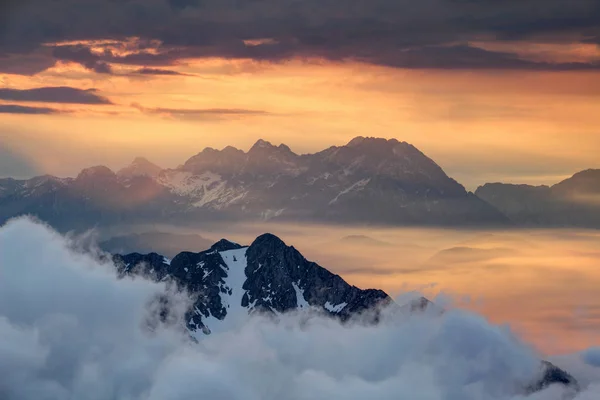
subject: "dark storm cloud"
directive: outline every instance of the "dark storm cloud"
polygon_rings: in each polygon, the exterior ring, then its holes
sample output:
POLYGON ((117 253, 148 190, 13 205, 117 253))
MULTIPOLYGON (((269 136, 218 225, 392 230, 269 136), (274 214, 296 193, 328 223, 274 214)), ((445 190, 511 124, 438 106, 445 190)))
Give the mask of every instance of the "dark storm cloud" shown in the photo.
POLYGON ((472 41, 501 39, 508 40, 525 40, 534 38, 551 43, 597 42, 600 35, 600 3, 596 0, 531 0, 527 1, 457 0, 336 0, 239 0, 234 3, 217 0, 58 0, 54 1, 28 0, 9 10, 11 15, 0 38, 0 53, 12 53, 39 48, 42 43, 81 40, 114 39, 117 43, 128 37, 139 37, 142 45, 123 53, 109 48, 99 51, 80 45, 55 47, 54 56, 58 59, 79 63, 96 72, 109 73, 111 63, 153 67, 173 65, 186 58, 205 57, 246 58, 275 62, 292 58, 319 57, 331 60, 358 60, 375 64, 407 68, 483 68, 561 70, 596 69, 598 64, 556 64, 523 60, 514 54, 485 51, 465 44, 472 41), (153 44, 153 40, 161 42, 160 46, 153 44))
MULTIPOLYGON (((51 51, 48 49, 39 49, 33 52, 16 54, 3 54, 0 46, 0 73, 27 75, 31 76, 43 71, 54 66, 56 64, 56 60, 51 55, 51 51)), ((2 37, 1 30, 0 31, 0 38, 2 37)), ((2 21, 0 21, 0 26, 2 25, 2 21)))
MULTIPOLYGON (((134 49, 139 51, 122 56, 116 55, 111 49, 106 49, 102 52, 93 52, 89 46, 79 44, 77 45, 64 45, 55 47, 53 51, 53 55, 56 59, 78 63, 89 69, 95 69, 98 64, 105 64, 112 63, 130 65, 141 65, 166 66, 174 64, 178 58, 186 55, 186 52, 179 50, 166 51, 163 53, 155 54, 145 51, 138 46, 134 49)), ((114 46, 111 42, 110 46, 114 46)))
POLYGON ((74 62, 80 64, 90 70, 100 73, 108 74, 112 73, 112 69, 110 65, 102 60, 102 57, 92 52, 90 48, 85 46, 62 46, 54 48, 53 55, 57 60, 74 62))
POLYGON ((74 104, 111 104, 110 100, 97 94, 95 89, 89 89, 85 90, 69 87, 39 87, 41 88, 27 89, 23 90, 17 89, 7 89, 9 88, 0 89, 0 100, 25 102, 69 103, 74 104))
MULTIPOLYGON (((217 46, 170 49, 160 54, 142 52, 125 56, 116 56, 109 49, 100 54, 94 53, 88 48, 83 46, 60 46, 54 51, 54 55, 62 60, 78 62, 87 68, 100 73, 112 73, 110 64, 170 66, 177 64, 179 60, 188 58, 221 57, 232 59, 251 59, 259 61, 279 62, 297 57, 304 58, 319 57, 333 61, 353 60, 391 67, 414 69, 506 69, 564 71, 600 69, 600 62, 550 63, 523 59, 512 53, 493 51, 467 45, 423 45, 402 49, 403 44, 395 44, 375 43, 370 46, 366 44, 349 49, 338 43, 323 41, 319 42, 316 38, 303 38, 304 44, 297 41, 255 44, 246 44, 242 41, 217 46), (98 66, 106 66, 106 71, 100 70, 98 66)), ((178 72, 156 68, 145 67, 138 70, 137 73, 152 75, 174 75, 178 72)))
MULTIPOLYGON (((554 63, 525 60, 512 53, 491 51, 467 45, 452 45, 448 46, 438 45, 411 48, 400 52, 390 51, 382 48, 380 52, 376 54, 361 49, 356 52, 353 58, 357 60, 393 67, 415 69, 487 69, 563 71, 586 70, 600 70, 600 62, 585 63, 581 62, 563 63, 554 63)), ((343 58, 341 53, 339 59, 343 58)))
POLYGON ((34 115, 45 114, 55 114, 60 113, 60 110, 44 107, 34 107, 24 106, 9 104, 0 104, 0 114, 30 114, 34 115))

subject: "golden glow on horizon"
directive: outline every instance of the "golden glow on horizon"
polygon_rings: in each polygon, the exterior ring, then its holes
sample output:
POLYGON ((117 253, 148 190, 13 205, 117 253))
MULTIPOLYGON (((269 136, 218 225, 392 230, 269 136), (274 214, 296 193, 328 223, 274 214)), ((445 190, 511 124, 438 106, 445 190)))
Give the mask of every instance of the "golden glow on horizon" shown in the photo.
POLYGON ((229 144, 246 150, 258 138, 287 143, 296 152, 310 152, 346 142, 357 135, 392 137, 412 143, 440 164, 452 176, 471 188, 486 181, 504 180, 552 183, 581 169, 597 167, 597 154, 600 144, 600 74, 592 72, 568 72, 400 70, 355 63, 337 63, 292 61, 276 64, 242 60, 205 59, 188 61, 166 68, 187 75, 132 76, 133 67, 123 66, 114 69, 115 75, 96 74, 76 64, 62 63, 33 77, 5 75, 0 77, 6 87, 24 89, 45 86, 69 86, 83 89, 96 88, 99 94, 110 99, 114 105, 61 105, 34 103, 19 103, 25 106, 51 107, 69 112, 63 115, 0 115, 0 138, 11 150, 35 161, 44 172, 70 176, 91 163, 117 168, 129 162, 132 155, 143 155, 166 167, 174 167, 207 146, 221 148, 229 144), (216 109, 247 110, 263 114, 209 112, 216 109), (166 109, 183 110, 206 110, 196 113, 168 113, 166 109), (66 140, 71 151, 62 151, 66 140), (85 153, 87 157, 78 157, 75 153, 85 153))

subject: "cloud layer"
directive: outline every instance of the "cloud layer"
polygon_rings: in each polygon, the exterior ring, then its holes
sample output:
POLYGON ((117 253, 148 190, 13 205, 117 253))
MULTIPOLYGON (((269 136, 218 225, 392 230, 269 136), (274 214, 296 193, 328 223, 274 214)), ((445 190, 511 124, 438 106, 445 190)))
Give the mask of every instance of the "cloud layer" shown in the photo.
POLYGON ((19 90, 21 89, 0 88, 0 100, 24 102, 44 102, 59 103, 82 104, 95 104, 97 105, 108 104, 112 103, 106 98, 97 94, 95 89, 88 89, 86 90, 62 86, 60 87, 44 87, 19 90))
POLYGON ((10 104, 0 104, 0 114, 27 114, 31 115, 50 114, 56 114, 62 111, 52 108, 46 107, 35 107, 25 106, 10 104))
POLYGON ((600 44, 600 6, 595 0, 538 0, 518 2, 435 0, 414 1, 370 0, 319 1, 271 0, 258 1, 244 0, 229 4, 216 0, 128 0, 108 3, 103 0, 61 0, 50 3, 42 0, 30 0, 16 3, 5 11, 11 15, 0 34, 0 54, 28 54, 48 43, 64 43, 52 51, 55 59, 78 63, 98 73, 112 73, 112 64, 155 66, 173 65, 189 58, 220 57, 232 59, 246 58, 274 62, 295 58, 322 58, 334 61, 351 59, 381 65, 406 68, 434 68, 575 70, 600 68, 598 60, 578 62, 543 62, 526 59, 512 52, 494 51, 473 45, 475 41, 508 41, 531 40, 553 44, 585 43, 600 44), (139 38, 135 44, 126 38, 139 38))
MULTIPOLYGON (((10 222, 0 230, 0 396, 4 399, 99 399, 185 399, 197 396, 213 399, 389 399, 406 398, 426 400, 503 399, 562 399, 562 389, 554 388, 526 397, 518 394, 520 388, 538 375, 536 355, 506 328, 490 325, 480 317, 460 312, 450 312, 439 318, 423 316, 400 320, 387 320, 379 326, 341 326, 334 321, 298 315, 283 316, 278 324, 258 317, 232 331, 210 336, 198 344, 191 343, 178 325, 156 325, 152 319, 156 296, 167 293, 166 286, 139 279, 116 280, 112 265, 73 250, 74 244, 45 227, 24 219, 10 222)), ((598 387, 590 386, 577 400, 591 399, 599 394, 598 387)), ((184 304, 178 298, 173 304, 184 304)))
POLYGON ((263 116, 270 115, 268 112, 261 110, 227 108, 178 109, 161 107, 153 108, 144 107, 136 103, 131 106, 146 114, 152 114, 165 116, 180 119, 213 119, 225 117, 263 116))

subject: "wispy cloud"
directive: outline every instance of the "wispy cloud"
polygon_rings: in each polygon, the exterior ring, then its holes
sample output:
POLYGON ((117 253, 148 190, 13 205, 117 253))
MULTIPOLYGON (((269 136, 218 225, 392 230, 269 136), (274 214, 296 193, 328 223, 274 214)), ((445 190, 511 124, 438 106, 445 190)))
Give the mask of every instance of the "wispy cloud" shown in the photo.
POLYGON ((90 48, 85 46, 76 45, 74 46, 67 46, 55 47, 53 51, 53 55, 57 60, 66 61, 77 63, 88 69, 97 73, 106 74, 112 74, 112 68, 110 64, 105 61, 103 61, 101 56, 93 52, 90 48))
POLYGON ((40 114, 56 114, 64 112, 53 108, 43 107, 35 107, 23 106, 11 104, 0 104, 0 114, 35 114, 33 115, 40 114))
POLYGON ((253 116, 271 115, 269 112, 261 110, 230 108, 199 108, 191 109, 169 108, 164 108, 160 107, 156 108, 142 106, 134 102, 131 106, 146 114, 153 114, 182 119, 210 119, 230 117, 253 116))
POLYGON ((81 104, 88 104, 105 105, 112 104, 110 100, 98 94, 96 89, 90 89, 84 90, 71 87, 62 86, 58 87, 43 87, 31 89, 16 89, 6 88, 0 89, 0 99, 9 101, 30 102, 60 103, 81 104))
POLYGON ((135 71, 136 74, 147 75, 162 75, 171 76, 182 75, 184 76, 189 74, 185 74, 172 70, 156 68, 152 68, 144 67, 146 68, 141 68, 135 71))

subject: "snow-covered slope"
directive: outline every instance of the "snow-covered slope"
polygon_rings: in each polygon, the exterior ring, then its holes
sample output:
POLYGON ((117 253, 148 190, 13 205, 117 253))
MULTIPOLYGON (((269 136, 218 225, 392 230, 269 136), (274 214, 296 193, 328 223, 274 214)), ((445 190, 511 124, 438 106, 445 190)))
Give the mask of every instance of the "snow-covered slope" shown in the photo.
POLYGON ((221 267, 225 273, 222 283, 219 281, 219 292, 221 305, 226 309, 226 317, 221 319, 212 315, 205 315, 195 306, 194 313, 196 318, 192 317, 189 320, 189 325, 194 335, 198 337, 201 332, 203 334, 226 331, 232 329, 244 323, 248 317, 252 307, 242 307, 242 299, 246 291, 242 288, 246 280, 245 269, 247 264, 245 255, 247 248, 242 248, 223 251, 218 253, 223 261, 221 267), (200 323, 194 322, 199 319, 200 323))

